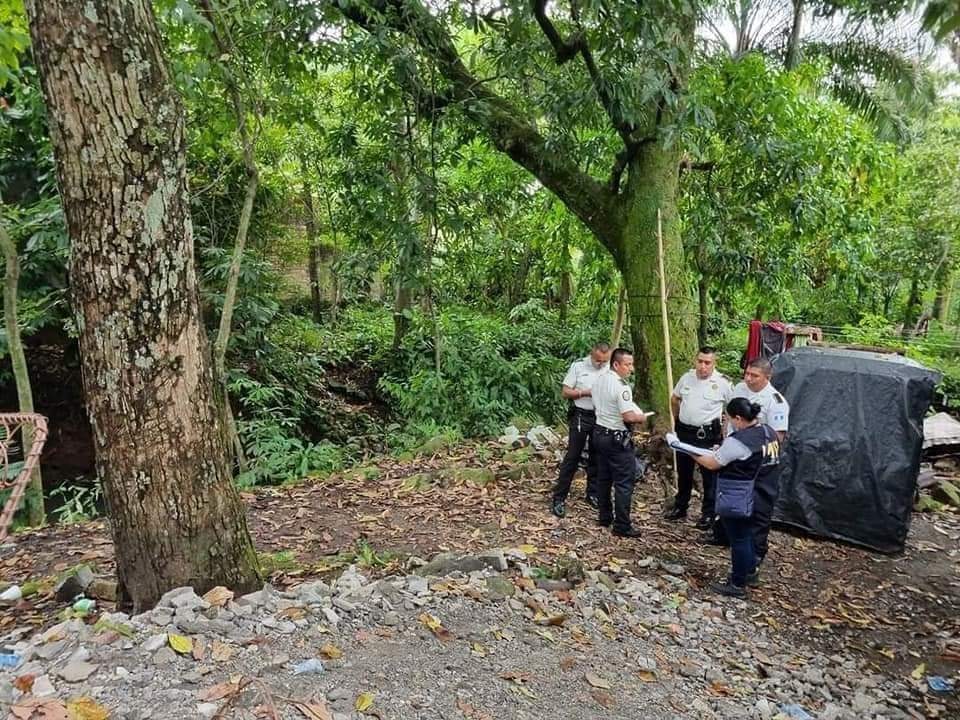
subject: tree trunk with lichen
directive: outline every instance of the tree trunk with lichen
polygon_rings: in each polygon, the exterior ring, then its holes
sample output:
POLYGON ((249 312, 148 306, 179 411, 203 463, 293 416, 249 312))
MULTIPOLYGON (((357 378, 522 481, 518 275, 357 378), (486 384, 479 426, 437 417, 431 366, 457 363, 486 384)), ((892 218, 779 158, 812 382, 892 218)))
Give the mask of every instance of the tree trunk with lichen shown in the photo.
POLYGON ((240 498, 232 483, 222 412, 217 403, 207 342, 199 314, 192 227, 188 204, 183 111, 165 66, 152 8, 145 0, 27 0, 34 52, 49 113, 60 191, 71 240, 70 278, 78 325, 84 382, 95 445, 97 470, 103 484, 114 543, 121 601, 137 610, 151 607, 167 589, 190 584, 200 593, 218 584, 245 592, 260 585, 257 561, 240 498))
POLYGON ((667 301, 671 330, 671 355, 682 362, 693 356, 696 335, 694 319, 696 315, 679 228, 677 205, 679 151, 651 143, 644 147, 629 169, 629 179, 621 197, 623 221, 621 236, 615 244, 615 259, 621 271, 627 292, 629 322, 637 371, 634 381, 636 399, 644 408, 656 411, 655 421, 659 426, 668 423, 670 409, 664 337, 660 303, 660 288, 658 272, 657 215, 659 209, 662 220, 667 301))

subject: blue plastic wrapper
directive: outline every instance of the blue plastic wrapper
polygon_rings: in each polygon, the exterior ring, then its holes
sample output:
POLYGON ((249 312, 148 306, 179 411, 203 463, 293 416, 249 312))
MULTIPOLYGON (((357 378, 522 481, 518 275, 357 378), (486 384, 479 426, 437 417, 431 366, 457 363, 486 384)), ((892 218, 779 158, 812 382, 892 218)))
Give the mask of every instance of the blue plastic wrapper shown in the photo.
POLYGON ((954 687, 953 682, 941 676, 928 676, 927 681, 928 685, 932 691, 942 693, 948 693, 953 691, 954 687))
POLYGON ((15 653, 0 653, 0 668, 15 668, 20 664, 22 657, 15 653))

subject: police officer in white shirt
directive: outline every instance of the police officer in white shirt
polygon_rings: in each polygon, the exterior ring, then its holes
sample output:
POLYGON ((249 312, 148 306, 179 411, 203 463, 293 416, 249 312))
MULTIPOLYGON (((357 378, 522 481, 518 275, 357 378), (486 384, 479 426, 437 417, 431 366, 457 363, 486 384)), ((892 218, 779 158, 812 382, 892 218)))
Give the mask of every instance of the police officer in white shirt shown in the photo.
MULTIPOLYGON (((716 370, 716 357, 714 348, 705 345, 698 351, 695 367, 684 374, 673 389, 671 400, 672 409, 676 422, 676 434, 680 441, 701 447, 712 447, 721 443, 723 439, 722 417, 724 408, 732 396, 732 384, 716 370)), ((666 516, 667 520, 676 521, 686 518, 693 487, 693 475, 695 464, 693 458, 685 453, 677 453, 678 490, 673 507, 666 516)), ((714 517, 715 483, 716 473, 702 466, 700 470, 703 487, 700 517, 696 525, 698 529, 707 530, 711 527, 714 517)))
POLYGON ((633 371, 634 361, 632 352, 618 347, 611 355, 609 370, 598 377, 593 386, 593 397, 596 413, 596 423, 592 438, 592 451, 597 454, 599 495, 599 525, 607 527, 612 526, 613 535, 631 538, 639 537, 642 533, 632 526, 630 516, 636 465, 632 435, 625 424, 646 422, 647 416, 633 401, 631 387, 626 381, 633 371))
MULTIPOLYGON (((552 492, 551 508, 554 515, 561 518, 566 514, 565 503, 583 451, 590 439, 595 423, 595 411, 591 393, 596 378, 608 369, 611 349, 607 342, 598 342, 592 349, 590 354, 572 364, 562 382, 562 396, 572 402, 568 416, 569 433, 566 453, 560 465, 557 479, 552 492)), ((588 452, 586 501, 594 507, 598 507, 597 492, 597 466, 596 455, 591 444, 588 452)))
MULTIPOLYGON (((770 382, 772 371, 771 363, 765 358, 758 358, 749 362, 744 373, 744 379, 734 387, 731 399, 737 397, 743 397, 761 406, 761 412, 758 418, 758 423, 768 425, 776 431, 782 443, 788 430, 789 418, 789 404, 770 382)), ((732 432, 732 428, 728 428, 728 433, 732 432)))

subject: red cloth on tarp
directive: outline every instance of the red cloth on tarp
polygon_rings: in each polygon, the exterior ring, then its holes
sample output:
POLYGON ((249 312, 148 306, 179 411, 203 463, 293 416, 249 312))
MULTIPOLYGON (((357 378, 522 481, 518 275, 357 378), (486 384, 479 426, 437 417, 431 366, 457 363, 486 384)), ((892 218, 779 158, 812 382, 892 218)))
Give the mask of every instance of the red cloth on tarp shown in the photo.
POLYGON ((758 320, 752 320, 749 324, 747 349, 742 362, 742 367, 746 368, 747 364, 761 355, 762 341, 762 323, 758 320))

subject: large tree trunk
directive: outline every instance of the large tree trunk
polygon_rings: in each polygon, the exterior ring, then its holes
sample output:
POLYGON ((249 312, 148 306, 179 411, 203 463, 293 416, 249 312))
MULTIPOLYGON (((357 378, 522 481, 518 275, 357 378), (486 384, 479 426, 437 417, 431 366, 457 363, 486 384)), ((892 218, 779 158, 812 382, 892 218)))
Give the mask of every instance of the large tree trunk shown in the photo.
POLYGON ((673 356, 685 361, 694 355, 695 310, 688 282, 685 258, 679 230, 677 203, 679 152, 650 143, 643 148, 629 169, 630 175, 623 199, 626 221, 616 257, 627 290, 630 328, 633 341, 637 373, 635 380, 635 395, 644 408, 656 410, 658 426, 666 426, 670 412, 663 330, 660 309, 660 293, 657 266, 657 210, 662 214, 664 259, 673 356))
MULTIPOLYGON (((3 292, 4 323, 18 399, 19 413, 34 413, 32 390, 18 322, 17 305, 19 277, 19 261, 17 247, 0 220, 0 244, 5 260, 5 280, 3 292)), ((24 503, 30 525, 37 526, 43 525, 46 520, 41 472, 38 464, 31 474, 31 479, 24 496, 24 503)), ((24 459, 33 443, 34 435, 32 426, 25 424, 22 431, 24 459)))
POLYGON ((27 0, 31 34, 49 113, 61 195, 71 241, 70 277, 77 318, 85 388, 95 445, 97 470, 103 484, 111 523, 121 600, 138 611, 153 605, 166 590, 188 584, 201 592, 220 584, 245 592, 260 584, 257 561, 240 498, 232 484, 221 409, 216 399, 207 343, 199 316, 192 227, 188 204, 183 112, 162 57, 160 39, 150 5, 144 0, 27 0))

